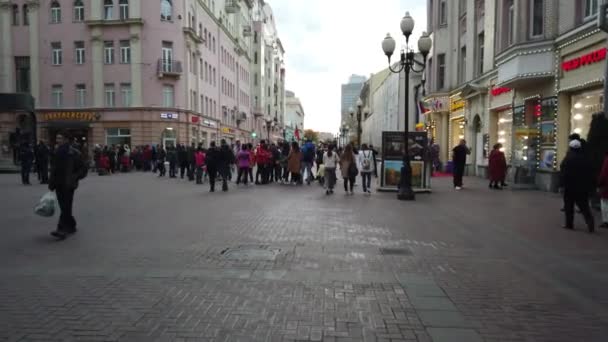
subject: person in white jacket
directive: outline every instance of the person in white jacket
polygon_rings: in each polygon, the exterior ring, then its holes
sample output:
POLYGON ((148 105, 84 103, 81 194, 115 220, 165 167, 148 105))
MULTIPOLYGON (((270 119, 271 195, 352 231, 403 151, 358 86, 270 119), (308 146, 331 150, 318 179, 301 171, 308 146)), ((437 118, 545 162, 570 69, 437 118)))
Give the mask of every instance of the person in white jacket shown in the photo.
POLYGON ((325 180, 326 196, 334 193, 333 189, 334 189, 336 182, 336 170, 339 158, 338 154, 332 150, 335 148, 331 145, 329 145, 327 151, 323 155, 323 164, 325 168, 325 180))
POLYGON ((363 186, 363 192, 371 195, 371 176, 374 170, 374 154, 372 150, 368 148, 367 144, 363 144, 361 150, 358 155, 358 162, 361 174, 363 186))

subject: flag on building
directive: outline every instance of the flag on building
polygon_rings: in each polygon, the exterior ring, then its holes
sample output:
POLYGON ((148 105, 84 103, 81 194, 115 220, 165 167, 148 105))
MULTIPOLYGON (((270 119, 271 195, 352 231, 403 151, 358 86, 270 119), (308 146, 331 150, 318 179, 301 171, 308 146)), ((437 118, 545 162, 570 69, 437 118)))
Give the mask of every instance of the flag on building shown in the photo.
POLYGON ((300 132, 297 125, 296 126, 294 134, 296 138, 297 141, 298 139, 298 142, 301 138, 300 137, 300 132))

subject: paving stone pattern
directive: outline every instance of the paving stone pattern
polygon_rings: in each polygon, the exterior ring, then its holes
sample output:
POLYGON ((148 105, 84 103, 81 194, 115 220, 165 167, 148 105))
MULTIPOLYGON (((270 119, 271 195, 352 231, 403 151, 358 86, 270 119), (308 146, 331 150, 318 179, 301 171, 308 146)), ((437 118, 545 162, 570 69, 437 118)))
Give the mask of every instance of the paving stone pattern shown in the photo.
POLYGON ((436 179, 433 194, 418 196, 417 202, 398 202, 393 194, 347 197, 339 193, 328 198, 319 187, 270 186, 233 188, 229 193, 208 193, 206 188, 180 180, 159 179, 149 174, 125 174, 108 177, 89 176, 76 194, 75 210, 80 232, 68 240, 56 243, 48 235, 56 220, 33 216, 32 207, 45 190, 42 186, 21 187, 17 175, 1 175, 2 201, 0 221, 4 234, 0 242, 0 341, 430 341, 439 342, 558 341, 608 341, 608 230, 595 234, 561 229, 560 198, 548 193, 515 191, 490 192, 480 180, 467 179, 468 188, 459 193, 449 189, 449 179, 436 179))

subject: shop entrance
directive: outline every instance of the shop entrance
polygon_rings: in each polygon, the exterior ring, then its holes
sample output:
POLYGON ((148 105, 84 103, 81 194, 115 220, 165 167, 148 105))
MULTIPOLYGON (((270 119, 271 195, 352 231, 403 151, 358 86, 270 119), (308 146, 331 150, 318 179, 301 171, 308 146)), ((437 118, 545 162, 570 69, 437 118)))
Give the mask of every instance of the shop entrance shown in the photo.
POLYGON ((48 136, 49 142, 51 146, 55 146, 56 142, 56 135, 62 132, 66 132, 73 138, 74 142, 82 146, 88 143, 89 136, 90 130, 89 128, 62 128, 48 127, 48 136))
POLYGON ((163 146, 166 148, 172 147, 176 147, 177 143, 177 135, 174 129, 172 128, 166 128, 163 132, 161 137, 163 146))

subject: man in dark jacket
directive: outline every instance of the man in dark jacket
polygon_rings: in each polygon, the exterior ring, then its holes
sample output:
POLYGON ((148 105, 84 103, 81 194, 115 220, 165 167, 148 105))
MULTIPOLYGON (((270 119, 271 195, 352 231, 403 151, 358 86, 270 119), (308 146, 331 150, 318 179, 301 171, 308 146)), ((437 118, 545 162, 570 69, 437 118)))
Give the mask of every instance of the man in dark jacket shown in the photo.
POLYGON ((178 160, 177 153, 175 146, 172 145, 167 148, 167 157, 169 164, 169 177, 172 178, 176 178, 177 170, 177 164, 178 160))
POLYGON ((213 140, 210 144, 210 147, 207 152, 206 159, 207 169, 210 182, 210 192, 215 192, 215 186, 216 178, 218 174, 222 177, 222 191, 228 191, 227 178, 227 173, 233 158, 231 158, 232 152, 229 146, 222 140, 220 149, 213 140))
POLYGON ((189 181, 194 181, 195 177, 194 172, 196 168, 195 161, 195 157, 196 149, 195 144, 196 143, 192 142, 190 147, 188 147, 187 151, 188 165, 188 169, 187 173, 189 181))
POLYGON ((564 228, 569 229, 573 229, 574 213, 574 204, 579 208, 585 219, 589 232, 594 232, 594 219, 590 209, 589 199, 594 187, 594 183, 592 167, 591 163, 586 156, 579 140, 572 140, 569 144, 570 149, 561 164, 561 184, 564 189, 564 204, 565 208, 566 224, 564 228))
POLYGON ((224 139, 222 139, 220 148, 219 159, 217 163, 218 171, 223 180, 222 183, 222 191, 226 192, 228 189, 227 181, 230 176, 230 165, 234 163, 236 158, 233 153, 231 148, 224 139))
POLYGON ((185 172, 188 167, 188 152, 184 144, 179 144, 177 148, 177 156, 180 172, 180 178, 183 179, 185 174, 185 172))
POLYGON ((158 145, 155 150, 156 150, 156 154, 154 158, 154 159, 156 163, 154 167, 154 169, 159 171, 159 177, 164 177, 166 172, 165 163, 165 161, 167 154, 163 146, 162 145, 158 145))
POLYGON ((48 184, 48 177, 49 179, 48 170, 49 158, 50 152, 48 146, 42 141, 40 141, 37 147, 36 152, 36 166, 38 171, 40 183, 43 184, 48 184))
POLYGON ((56 191, 57 198, 61 212, 56 231, 52 231, 51 235, 59 239, 64 239, 77 231, 76 226, 76 222, 72 214, 72 209, 74 194, 79 185, 79 181, 86 176, 86 165, 83 159, 80 151, 73 147, 67 137, 66 133, 56 135, 56 141, 58 146, 53 157, 53 166, 49 183, 49 190, 56 191))
POLYGON ((21 144, 19 151, 19 157, 21 164, 21 177, 23 185, 31 185, 29 178, 31 171, 32 166, 34 159, 34 153, 31 146, 27 141, 21 144))
POLYGON ((463 185, 463 178, 466 162, 466 158, 469 153, 470 155, 470 149, 466 146, 466 142, 463 138, 458 145, 453 150, 453 168, 454 186, 456 190, 461 190, 463 185))

